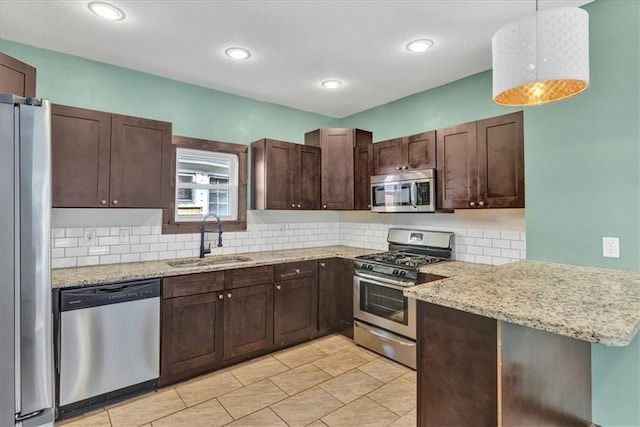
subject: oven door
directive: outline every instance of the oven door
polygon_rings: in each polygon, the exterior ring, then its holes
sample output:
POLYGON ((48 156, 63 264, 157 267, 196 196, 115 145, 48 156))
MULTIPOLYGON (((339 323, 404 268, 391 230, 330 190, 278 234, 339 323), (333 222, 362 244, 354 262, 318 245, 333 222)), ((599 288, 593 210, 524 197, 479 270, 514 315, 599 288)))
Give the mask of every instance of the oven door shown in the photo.
POLYGON ((409 338, 416 340, 416 300, 403 296, 403 289, 407 286, 403 286, 398 281, 371 276, 364 274, 355 274, 354 279, 354 318, 409 338))

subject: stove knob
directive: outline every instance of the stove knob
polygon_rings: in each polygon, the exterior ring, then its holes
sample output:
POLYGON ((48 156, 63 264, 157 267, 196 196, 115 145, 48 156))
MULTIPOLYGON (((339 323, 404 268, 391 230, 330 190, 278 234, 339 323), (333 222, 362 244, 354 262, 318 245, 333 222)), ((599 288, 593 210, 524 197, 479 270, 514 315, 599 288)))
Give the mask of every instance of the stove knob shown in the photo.
POLYGON ((400 276, 405 276, 406 275, 406 271, 400 271, 400 276))
POLYGON ((399 271, 397 270, 393 270, 392 273, 392 275, 399 275, 399 271))
POLYGON ((373 265, 368 265, 365 267, 369 270, 373 270, 373 265))

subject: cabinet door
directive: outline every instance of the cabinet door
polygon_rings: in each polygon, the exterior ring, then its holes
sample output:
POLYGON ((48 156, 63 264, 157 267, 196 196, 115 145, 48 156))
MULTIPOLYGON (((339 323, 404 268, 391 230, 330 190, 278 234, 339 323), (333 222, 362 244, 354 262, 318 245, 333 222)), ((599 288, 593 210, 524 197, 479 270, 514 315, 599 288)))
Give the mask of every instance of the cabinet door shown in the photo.
POLYGON ((162 312, 162 332, 160 385, 162 386, 197 375, 211 368, 217 361, 222 359, 223 331, 223 301, 218 298, 220 294, 213 292, 205 294, 167 299, 163 301, 162 312))
POLYGON ((334 129, 321 129, 322 164, 321 171, 321 196, 323 209, 350 210, 354 209, 354 129, 347 129, 338 128, 334 129))
POLYGON ((293 168, 296 168, 295 193, 294 201, 297 209, 305 209, 309 210, 316 209, 320 209, 321 196, 320 192, 321 180, 320 174, 321 156, 321 148, 305 145, 298 145, 297 149, 297 161, 293 163, 293 168))
POLYGON ((273 345, 273 284, 267 284, 224 291, 224 358, 226 359, 250 353, 267 348, 273 345))
POLYGON ((337 258, 319 260, 318 293, 318 327, 321 334, 331 332, 339 329, 341 317, 340 307, 342 296, 342 260, 337 258))
POLYGON ((436 168, 436 142, 435 131, 430 131, 406 137, 403 141, 403 152, 402 157, 404 170, 420 170, 436 168))
POLYGON ((402 138, 396 138, 373 144, 373 175, 381 175, 395 173, 402 169, 402 138))
POLYGON ((357 129, 357 139, 354 157, 354 209, 359 210, 369 210, 371 201, 370 199, 371 195, 370 178, 373 173, 373 147, 371 139, 371 133, 367 132, 368 135, 359 136, 357 129))
POLYGON ((444 208, 449 209, 474 207, 478 201, 477 196, 477 152, 476 123, 473 122, 437 131, 437 171, 438 208, 444 208))
POLYGON ((282 346, 307 340, 317 335, 318 319, 318 275, 315 276, 291 280, 276 282, 274 298, 274 341, 276 345, 282 346))
POLYGON ((171 148, 172 127, 170 123, 112 114, 111 155, 110 194, 110 206, 115 207, 146 208, 168 208, 172 199, 171 148))
POLYGON ((341 273, 339 299, 339 315, 340 319, 339 324, 339 332, 344 335, 350 338, 353 338, 354 301, 354 289, 353 278, 354 274, 353 269, 353 261, 346 259, 340 259, 340 266, 341 273))
POLYGON ((266 209, 295 209, 294 201, 296 166, 294 162, 297 148, 295 144, 286 142, 271 140, 267 140, 266 149, 266 209))
POLYGON ((523 112, 514 113, 477 122, 478 136, 478 160, 479 204, 484 207, 497 208, 523 208, 525 203, 524 186, 524 153, 523 112))
POLYGON ((109 203, 110 143, 111 135, 111 115, 107 113, 96 111, 58 105, 52 105, 51 114, 52 174, 52 207, 107 207, 109 203))
POLYGON ((0 93, 7 93, 25 97, 36 97, 36 69, 29 65, 0 52, 0 93))

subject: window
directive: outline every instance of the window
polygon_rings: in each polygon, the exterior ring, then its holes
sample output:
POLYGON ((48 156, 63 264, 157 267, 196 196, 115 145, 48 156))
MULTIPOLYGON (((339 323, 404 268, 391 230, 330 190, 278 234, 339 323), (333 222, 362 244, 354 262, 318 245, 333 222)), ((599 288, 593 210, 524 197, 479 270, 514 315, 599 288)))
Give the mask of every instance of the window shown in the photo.
POLYGON ((238 155, 234 154, 183 148, 177 148, 176 187, 175 222, 201 221, 206 214, 215 213, 223 221, 238 221, 238 155))

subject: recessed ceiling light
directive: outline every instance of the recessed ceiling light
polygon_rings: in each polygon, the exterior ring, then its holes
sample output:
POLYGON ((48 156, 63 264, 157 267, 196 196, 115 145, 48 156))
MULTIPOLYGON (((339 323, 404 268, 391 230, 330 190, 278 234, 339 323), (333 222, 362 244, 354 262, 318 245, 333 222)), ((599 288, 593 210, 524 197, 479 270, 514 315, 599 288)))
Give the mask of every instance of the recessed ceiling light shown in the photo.
POLYGON ((433 45, 433 41, 428 39, 419 39, 410 42, 406 45, 406 49, 412 52, 416 53, 420 53, 425 51, 429 49, 433 45))
POLYGON ((88 7, 92 12, 98 16, 108 20, 123 20, 125 17, 125 13, 119 8, 108 3, 102 2, 89 2, 88 7))
POLYGON ((321 83, 321 85, 324 87, 330 89, 335 89, 341 86, 342 84, 342 82, 338 80, 326 80, 321 83))
POLYGON ((229 57, 233 59, 239 60, 243 60, 249 58, 252 54, 247 50, 243 48, 235 47, 230 47, 225 50, 225 54, 229 57))

